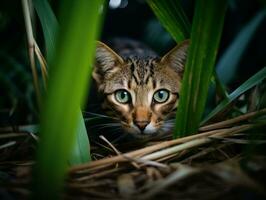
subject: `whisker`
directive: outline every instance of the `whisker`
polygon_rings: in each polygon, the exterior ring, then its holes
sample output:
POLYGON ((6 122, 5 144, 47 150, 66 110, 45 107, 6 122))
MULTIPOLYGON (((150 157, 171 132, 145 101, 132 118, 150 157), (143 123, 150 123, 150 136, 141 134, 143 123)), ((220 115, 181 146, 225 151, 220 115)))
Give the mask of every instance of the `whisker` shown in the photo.
POLYGON ((87 118, 89 117, 84 117, 84 121, 87 122, 99 119, 103 119, 100 117, 95 117, 87 118))
POLYGON ((119 127, 117 126, 115 126, 111 125, 113 126, 103 126, 99 128, 99 130, 109 128, 119 127))
POLYGON ((102 124, 98 124, 94 125, 88 127, 90 128, 94 128, 98 127, 102 128, 113 127, 117 127, 122 125, 119 123, 100 123, 102 124))
POLYGON ((90 107, 89 106, 101 105, 101 103, 93 103, 95 104, 91 103, 87 103, 89 104, 86 106, 90 107))
POLYGON ((125 133, 120 133, 120 136, 119 136, 110 142, 115 143, 119 142, 118 141, 123 139, 127 136, 129 135, 125 133))
POLYGON ((171 123, 167 122, 169 123, 164 123, 164 125, 175 125, 175 123, 171 123))
POLYGON ((166 123, 171 122, 169 123, 174 123, 175 121, 175 119, 170 119, 163 121, 166 123))
POLYGON ((84 111, 83 110, 83 114, 93 115, 99 117, 111 119, 118 120, 120 119, 113 117, 102 114, 92 112, 84 111))
POLYGON ((174 127, 174 124, 164 124, 163 127, 172 128, 174 127))
POLYGON ((122 129, 122 127, 117 127, 111 130, 112 135, 113 134, 115 133, 116 134, 120 134, 118 135, 122 134, 116 131, 121 131, 122 129))
MULTIPOLYGON (((110 131, 108 133, 108 137, 111 137, 115 139, 121 136, 121 131, 123 130, 122 127, 115 127, 117 128, 110 129, 110 131)), ((100 133, 104 135, 106 133, 100 133)))
POLYGON ((97 116, 111 118, 109 116, 97 113, 85 111, 82 111, 83 114, 88 114, 97 116))

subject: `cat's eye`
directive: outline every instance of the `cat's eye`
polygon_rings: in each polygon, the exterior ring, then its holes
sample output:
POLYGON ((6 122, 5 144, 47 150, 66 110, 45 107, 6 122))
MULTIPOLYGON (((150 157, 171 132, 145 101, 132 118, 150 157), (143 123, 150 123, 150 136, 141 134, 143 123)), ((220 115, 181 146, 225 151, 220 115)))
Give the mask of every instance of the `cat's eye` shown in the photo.
POLYGON ((129 102, 131 99, 130 93, 127 91, 123 89, 119 90, 118 89, 115 93, 115 98, 119 103, 123 103, 124 104, 129 103, 129 102))
POLYGON ((163 103, 167 101, 169 97, 169 91, 165 90, 166 89, 161 89, 154 93, 153 98, 155 102, 159 103, 163 103))

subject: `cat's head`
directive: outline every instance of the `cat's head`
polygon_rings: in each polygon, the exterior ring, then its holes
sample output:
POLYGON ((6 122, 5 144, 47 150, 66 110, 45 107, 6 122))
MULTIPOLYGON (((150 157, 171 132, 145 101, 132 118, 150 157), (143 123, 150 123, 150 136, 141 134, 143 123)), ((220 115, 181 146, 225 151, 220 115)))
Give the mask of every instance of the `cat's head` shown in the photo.
POLYGON ((98 90, 104 97, 104 101, 102 107, 108 115, 118 118, 124 131, 140 137, 153 135, 157 133, 165 133, 173 128, 175 114, 178 106, 179 98, 179 94, 189 42, 185 41, 174 48, 161 58, 151 58, 141 59, 132 57, 124 59, 105 44, 98 42, 96 50, 96 61, 93 73, 93 77, 97 84, 98 90))

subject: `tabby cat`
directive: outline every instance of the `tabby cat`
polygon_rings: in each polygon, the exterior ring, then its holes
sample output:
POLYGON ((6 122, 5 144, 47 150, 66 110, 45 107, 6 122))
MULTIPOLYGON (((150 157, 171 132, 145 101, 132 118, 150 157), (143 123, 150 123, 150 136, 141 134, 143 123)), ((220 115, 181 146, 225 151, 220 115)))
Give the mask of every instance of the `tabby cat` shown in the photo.
POLYGON ((128 133, 137 137, 154 136, 155 134, 168 132, 173 128, 175 115, 178 106, 179 94, 189 42, 185 41, 178 45, 161 58, 155 53, 143 45, 134 41, 127 40, 123 41, 120 40, 116 42, 113 42, 112 49, 102 42, 97 42, 96 55, 96 62, 94 67, 93 76, 97 86, 98 91, 103 97, 102 108, 107 116, 114 118, 118 121, 115 125, 120 126, 124 133, 128 133))

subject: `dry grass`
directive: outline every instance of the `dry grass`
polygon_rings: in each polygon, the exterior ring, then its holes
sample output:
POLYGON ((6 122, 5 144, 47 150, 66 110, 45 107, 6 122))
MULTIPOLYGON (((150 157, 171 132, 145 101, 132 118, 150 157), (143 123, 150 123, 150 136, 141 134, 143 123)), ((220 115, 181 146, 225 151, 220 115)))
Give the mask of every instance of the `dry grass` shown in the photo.
MULTIPOLYGON (((105 137, 101 146, 95 146, 92 154, 96 157, 105 157, 88 163, 70 168, 66 184, 65 191, 62 195, 67 199, 81 198, 100 199, 155 199, 160 198, 181 199, 220 199, 224 198, 235 199, 240 199, 250 196, 255 199, 266 198, 264 178, 266 178, 266 157, 252 152, 252 156, 247 157, 245 150, 246 144, 249 143, 248 134, 253 130, 265 130, 265 124, 254 123, 252 119, 265 114, 266 109, 246 114, 236 118, 205 126, 200 128, 200 133, 182 138, 171 140, 163 138, 157 138, 139 146, 137 150, 121 153, 120 145, 114 146, 105 137), (107 144, 108 155, 98 155, 107 144)), ((26 132, 20 132, 18 127, 16 132, 3 130, 12 130, 12 127, 5 127, 0 134, 0 170, 1 184, 0 197, 28 198, 30 194, 31 169, 34 164, 33 157, 35 151, 36 141, 34 134, 26 132)), ((263 138, 258 138, 253 142, 262 145, 266 142, 263 138)), ((253 131, 253 134, 260 131, 253 131)))

